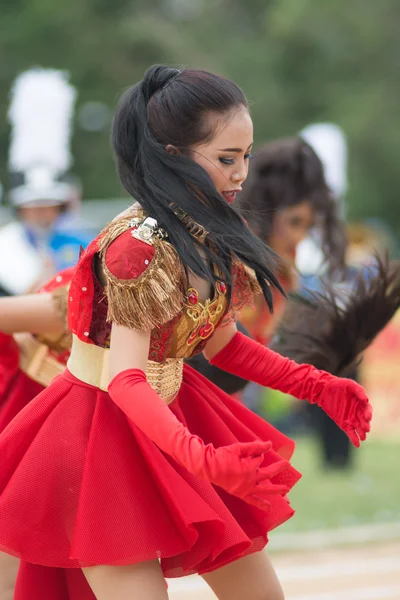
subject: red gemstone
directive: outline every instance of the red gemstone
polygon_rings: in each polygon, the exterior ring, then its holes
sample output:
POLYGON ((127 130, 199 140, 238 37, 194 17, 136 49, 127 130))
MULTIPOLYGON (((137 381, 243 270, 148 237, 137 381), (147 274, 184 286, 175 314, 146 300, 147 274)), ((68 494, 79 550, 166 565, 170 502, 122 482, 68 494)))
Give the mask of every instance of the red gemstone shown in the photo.
POLYGON ((201 339, 205 339, 210 336, 214 329, 214 328, 213 324, 208 321, 205 324, 200 327, 199 332, 199 336, 201 339))
POLYGON ((227 290, 226 284, 222 281, 220 281, 219 284, 219 288, 222 294, 225 294, 227 290))
POLYGON ((188 300, 191 305, 193 305, 197 304, 198 300, 198 296, 196 292, 194 291, 190 291, 187 295, 188 300))

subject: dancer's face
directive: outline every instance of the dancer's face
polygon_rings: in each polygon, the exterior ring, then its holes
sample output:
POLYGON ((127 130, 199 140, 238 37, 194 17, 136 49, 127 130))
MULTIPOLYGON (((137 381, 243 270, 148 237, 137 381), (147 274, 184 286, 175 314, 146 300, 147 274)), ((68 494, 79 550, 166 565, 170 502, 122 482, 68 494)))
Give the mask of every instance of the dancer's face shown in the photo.
POLYGON ((19 209, 18 213, 21 220, 25 223, 35 228, 46 230, 51 229, 60 214, 60 206, 56 205, 57 206, 24 206, 19 209))
POLYGON ((223 117, 213 114, 206 117, 215 121, 212 125, 215 133, 211 140, 206 143, 195 145, 190 148, 192 158, 207 171, 217 190, 225 199, 229 203, 233 203, 243 183, 247 177, 253 142, 253 124, 248 110, 243 106, 223 117))
POLYGON ((298 204, 287 207, 278 212, 273 219, 273 230, 267 241, 268 245, 279 255, 286 260, 293 262, 295 258, 297 245, 304 239, 315 224, 315 216, 313 208, 309 201, 305 200, 298 204))

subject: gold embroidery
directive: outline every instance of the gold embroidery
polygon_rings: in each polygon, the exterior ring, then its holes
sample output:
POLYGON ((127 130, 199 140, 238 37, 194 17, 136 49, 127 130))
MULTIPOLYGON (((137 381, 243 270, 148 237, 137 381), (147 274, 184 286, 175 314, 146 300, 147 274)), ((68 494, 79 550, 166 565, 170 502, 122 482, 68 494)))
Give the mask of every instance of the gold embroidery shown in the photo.
POLYGON ((203 242, 208 234, 208 232, 205 228, 195 221, 184 211, 173 203, 172 202, 171 206, 173 210, 176 215, 185 226, 189 233, 194 237, 200 241, 203 242))
POLYGON ((64 333, 60 334, 43 334, 35 336, 39 343, 44 344, 50 348, 53 351, 60 354, 70 349, 72 340, 71 339, 71 335, 68 328, 68 318, 67 309, 69 285, 65 286, 62 286, 51 292, 53 305, 57 314, 65 329, 64 333))
POLYGON ((203 303, 199 301, 198 292, 193 288, 189 288, 186 294, 186 300, 185 304, 186 312, 189 317, 194 323, 195 327, 187 338, 187 345, 190 346, 197 341, 207 339, 211 336, 215 329, 215 324, 218 320, 224 307, 218 302, 208 299, 203 303))

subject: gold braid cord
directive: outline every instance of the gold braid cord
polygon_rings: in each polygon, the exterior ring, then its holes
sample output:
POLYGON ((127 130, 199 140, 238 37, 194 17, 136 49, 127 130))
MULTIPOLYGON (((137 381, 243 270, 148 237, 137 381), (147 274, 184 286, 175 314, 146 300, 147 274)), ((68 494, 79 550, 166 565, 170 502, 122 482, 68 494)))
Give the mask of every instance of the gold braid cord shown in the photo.
POLYGON ((68 294, 69 286, 63 286, 56 289, 52 292, 52 296, 53 304, 55 308, 56 312, 63 324, 66 330, 68 330, 68 294))
POLYGON ((184 306, 184 294, 186 279, 185 271, 173 246, 166 241, 159 238, 156 230, 148 242, 154 247, 155 253, 146 270, 136 278, 123 280, 116 277, 109 270, 106 264, 106 253, 111 243, 120 235, 131 228, 133 232, 137 227, 135 220, 143 221, 143 217, 133 215, 129 217, 124 215, 121 219, 114 221, 105 229, 100 242, 100 253, 102 260, 103 273, 106 281, 106 290, 108 301, 108 311, 107 320, 139 331, 155 329, 170 321, 182 311, 184 306))
POLYGON ((35 337, 40 343, 46 345, 49 349, 58 353, 62 353, 71 348, 72 338, 68 326, 68 311, 67 313, 68 301, 69 285, 58 288, 51 292, 53 305, 57 315, 65 328, 64 334, 55 336, 50 334, 36 335, 35 337))

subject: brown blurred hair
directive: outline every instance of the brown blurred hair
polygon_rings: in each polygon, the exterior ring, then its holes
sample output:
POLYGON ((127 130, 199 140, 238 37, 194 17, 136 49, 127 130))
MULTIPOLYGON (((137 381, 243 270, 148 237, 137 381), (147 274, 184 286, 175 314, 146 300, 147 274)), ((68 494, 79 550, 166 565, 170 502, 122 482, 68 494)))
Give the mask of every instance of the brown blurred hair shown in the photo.
POLYGON ((344 259, 347 242, 344 223, 340 218, 338 213, 339 207, 325 180, 322 163, 311 147, 299 137, 278 139, 265 145, 258 150, 250 167, 250 172, 240 199, 240 210, 254 233, 267 243, 273 229, 275 215, 282 210, 300 203, 306 200, 310 202, 316 214, 316 223, 315 232, 319 237, 326 263, 330 272, 340 271, 344 266, 344 259))

